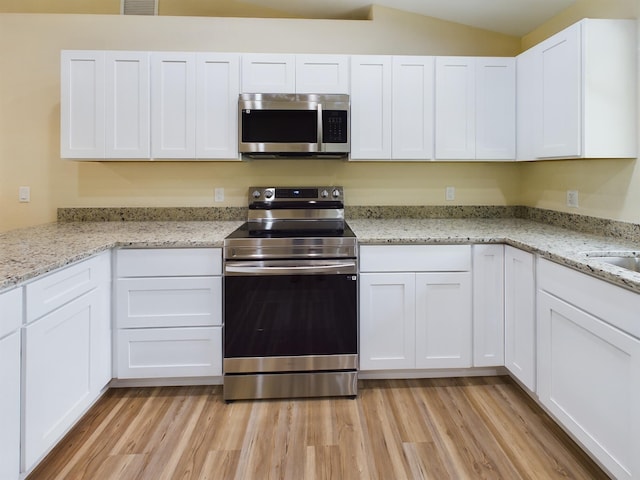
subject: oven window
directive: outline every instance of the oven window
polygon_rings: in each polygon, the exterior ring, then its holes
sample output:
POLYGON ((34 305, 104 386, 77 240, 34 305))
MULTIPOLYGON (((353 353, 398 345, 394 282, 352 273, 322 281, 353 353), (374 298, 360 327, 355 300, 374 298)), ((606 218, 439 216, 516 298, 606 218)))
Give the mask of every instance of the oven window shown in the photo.
POLYGON ((242 110, 242 143, 318 143, 317 136, 317 129, 318 115, 316 110, 242 110))
POLYGON ((353 275, 310 275, 270 276, 232 276, 224 278, 225 299, 224 358, 251 357, 315 355, 348 354, 357 354, 357 281, 353 275))

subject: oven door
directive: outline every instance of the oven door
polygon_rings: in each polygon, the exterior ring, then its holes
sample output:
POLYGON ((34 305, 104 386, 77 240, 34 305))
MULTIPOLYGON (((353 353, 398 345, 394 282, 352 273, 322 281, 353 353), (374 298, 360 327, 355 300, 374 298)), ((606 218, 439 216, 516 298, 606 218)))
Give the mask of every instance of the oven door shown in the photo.
POLYGON ((347 260, 263 261, 226 262, 224 281, 224 373, 242 373, 326 370, 345 370, 357 368, 358 341, 357 296, 358 288, 356 259, 347 260))

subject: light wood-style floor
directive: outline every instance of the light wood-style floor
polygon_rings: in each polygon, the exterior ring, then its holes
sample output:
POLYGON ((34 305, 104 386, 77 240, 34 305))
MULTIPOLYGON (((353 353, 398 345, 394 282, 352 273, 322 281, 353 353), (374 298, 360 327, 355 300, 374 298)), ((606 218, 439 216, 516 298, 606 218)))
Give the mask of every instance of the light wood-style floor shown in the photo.
POLYGON ((368 479, 394 480, 409 479, 603 479, 607 477, 509 377, 452 379, 361 381, 358 399, 343 398, 223 402, 220 386, 111 389, 90 411, 31 475, 29 479, 101 480, 106 479, 242 479, 331 479, 335 480, 368 479))

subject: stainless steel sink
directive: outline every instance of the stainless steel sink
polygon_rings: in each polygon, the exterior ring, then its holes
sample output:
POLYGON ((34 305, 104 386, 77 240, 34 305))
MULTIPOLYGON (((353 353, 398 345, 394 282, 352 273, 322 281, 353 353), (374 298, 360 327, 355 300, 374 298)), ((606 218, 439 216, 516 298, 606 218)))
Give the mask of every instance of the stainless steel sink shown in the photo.
POLYGON ((589 258, 620 267, 636 272, 640 272, 640 251, 605 251, 601 252, 595 251, 597 252, 585 252, 584 255, 589 258))

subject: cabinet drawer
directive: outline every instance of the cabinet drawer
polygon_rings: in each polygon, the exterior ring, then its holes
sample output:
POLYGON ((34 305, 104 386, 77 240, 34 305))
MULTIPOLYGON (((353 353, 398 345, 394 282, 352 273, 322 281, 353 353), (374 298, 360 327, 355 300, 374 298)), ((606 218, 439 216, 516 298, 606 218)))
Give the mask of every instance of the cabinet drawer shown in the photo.
POLYGON ((134 378, 141 378, 211 376, 222 376, 222 327, 194 327, 187 328, 133 329, 122 329, 117 332, 117 378, 121 379, 134 378))
POLYGON ((116 291, 116 324, 118 328, 161 327, 200 326, 222 325, 222 282, 221 277, 165 277, 163 278, 122 278, 117 280, 116 291))
POLYGON ((116 252, 116 272, 118 277, 151 277, 174 276, 195 276, 222 275, 222 257, 220 248, 176 248, 174 249, 121 249, 116 252))
POLYGON ((15 288, 13 290, 0 294, 0 338, 1 338, 19 328, 22 322, 22 288, 15 288))
POLYGON ((427 271, 431 272, 444 271, 450 272, 459 271, 469 271, 471 267, 471 245, 365 245, 360 247, 360 271, 365 272, 400 272, 405 271, 416 272, 427 271))
POLYGON ((28 323, 54 310, 94 288, 108 276, 110 265, 110 253, 106 252, 93 258, 71 265, 26 285, 26 322, 28 323))

